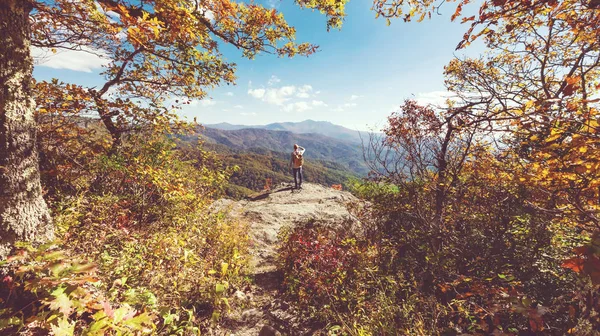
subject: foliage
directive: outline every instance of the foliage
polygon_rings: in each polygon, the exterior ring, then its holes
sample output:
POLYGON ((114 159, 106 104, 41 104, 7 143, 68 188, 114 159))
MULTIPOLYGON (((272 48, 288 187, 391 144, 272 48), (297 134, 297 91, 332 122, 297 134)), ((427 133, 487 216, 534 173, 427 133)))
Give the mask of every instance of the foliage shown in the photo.
POLYGON ((441 230, 431 222, 435 217, 435 184, 414 183, 413 189, 405 189, 401 186, 389 187, 382 183, 359 186, 356 193, 371 200, 371 206, 354 209, 361 223, 349 228, 311 226, 298 228, 286 236, 281 252, 282 265, 288 290, 305 308, 331 324, 341 325, 348 334, 393 334, 392 330, 402 330, 404 334, 486 334, 503 332, 510 335, 522 331, 563 334, 574 328, 580 332, 586 331, 585 323, 576 319, 586 315, 575 300, 569 298, 570 291, 576 288, 577 280, 561 266, 561 261, 569 254, 570 248, 551 246, 552 233, 544 216, 530 211, 524 202, 519 185, 511 191, 511 184, 498 185, 497 176, 487 168, 474 167, 465 178, 470 190, 457 188, 456 193, 450 193, 444 219, 446 227, 441 230), (346 259, 341 263, 329 256, 329 251, 342 252, 346 259), (413 201, 430 207, 416 210, 413 201), (360 250, 348 250, 348 239, 360 250), (341 290, 344 294, 335 296, 319 293, 334 293, 341 290), (331 310, 319 309, 326 304, 331 310), (418 200, 411 198, 410 194, 418 195, 418 200))
POLYGON ((88 195, 86 201, 72 202, 73 212, 78 214, 78 224, 69 228, 65 235, 70 240, 70 248, 96 261, 106 284, 122 282, 118 292, 123 293, 129 289, 145 288, 151 291, 164 306, 175 308, 208 304, 209 309, 221 310, 220 306, 211 306, 215 295, 215 286, 231 281, 238 281, 246 262, 247 237, 245 225, 228 219, 221 214, 207 212, 212 197, 219 195, 228 175, 227 171, 219 171, 210 166, 219 164, 211 160, 211 154, 198 149, 192 152, 198 155, 193 158, 182 152, 173 150, 174 142, 157 139, 140 138, 138 142, 131 141, 123 145, 127 150, 117 155, 101 157, 98 179, 103 193, 88 195), (228 264, 226 273, 216 275, 211 271, 220 269, 228 264))
MULTIPOLYGON (((52 50, 81 50, 99 55, 111 60, 102 74, 106 80, 100 88, 87 88, 55 81, 40 83, 38 106, 43 110, 59 109, 61 113, 85 113, 99 116, 111 138, 111 146, 119 147, 122 135, 133 129, 150 128, 161 131, 168 131, 174 126, 179 126, 172 110, 195 99, 206 97, 206 89, 225 83, 234 83, 235 64, 224 61, 219 49, 220 44, 232 45, 242 51, 244 57, 253 58, 260 53, 273 53, 281 56, 310 55, 318 49, 316 45, 295 42, 295 31, 276 10, 252 3, 221 1, 202 3, 195 1, 163 0, 147 1, 141 6, 135 1, 121 0, 80 1, 57 0, 53 1, 31 1, 32 45, 52 50), (54 101, 61 96, 65 100, 54 101)), ((341 26, 346 1, 295 1, 299 6, 318 10, 327 16, 328 29, 341 26)))
POLYGON ((64 250, 58 249, 53 243, 36 248, 23 243, 17 252, 2 263, 3 285, 0 291, 0 331, 4 333, 15 334, 21 331, 44 332, 56 335, 71 335, 75 334, 98 335, 114 332, 121 334, 130 334, 134 333, 149 334, 155 330, 156 315, 150 309, 147 299, 135 308, 131 306, 131 300, 124 300, 117 307, 96 288, 100 281, 95 275, 96 270, 94 265, 82 260, 74 260, 64 250))
POLYGON ((170 139, 152 132, 128 132, 117 150, 112 150, 111 146, 96 148, 93 139, 104 139, 107 135, 96 120, 73 116, 47 115, 41 131, 42 173, 49 188, 49 198, 53 200, 54 219, 61 237, 68 242, 68 253, 94 261, 97 266, 97 289, 115 302, 126 302, 134 309, 146 308, 155 316, 153 333, 164 334, 199 332, 212 323, 211 316, 220 316, 229 310, 226 288, 241 281, 247 259, 248 238, 245 224, 232 220, 221 214, 209 210, 212 200, 220 196, 232 172, 211 152, 190 143, 176 145, 176 139, 170 139))
MULTIPOLYGON (((237 282, 246 262, 247 238, 245 225, 209 211, 210 202, 221 193, 232 170, 226 169, 214 155, 199 148, 189 150, 178 148, 163 136, 191 129, 190 125, 177 120, 176 109, 192 100, 205 98, 207 89, 225 83, 234 83, 235 64, 226 62, 219 51, 220 43, 232 45, 240 49, 245 57, 252 58, 261 52, 274 53, 280 56, 309 55, 318 50, 315 45, 294 42, 295 31, 276 10, 253 4, 225 1, 201 4, 195 1, 146 1, 142 6, 128 0, 86 1, 31 1, 31 44, 55 52, 62 49, 90 52, 109 59, 102 74, 106 80, 99 88, 89 88, 56 80, 34 83, 40 132, 42 177, 54 210, 60 235, 69 241, 68 252, 94 261, 98 268, 99 287, 118 301, 131 300, 137 305, 154 297, 165 308, 156 313, 164 319, 156 325, 160 333, 192 331, 201 325, 195 316, 216 315, 227 308, 226 291, 229 282, 237 282)), ((298 6, 319 10, 328 18, 327 28, 340 27, 346 1, 297 1, 298 6)))
MULTIPOLYGON (((390 119, 383 138, 372 141, 375 194, 372 186, 362 189, 372 198, 381 230, 392 231, 389 240, 394 250, 411 251, 422 236, 427 239, 415 255, 419 263, 434 267, 428 277, 433 283, 467 276, 477 288, 494 270, 519 285, 513 287, 528 298, 526 306, 513 310, 522 313, 535 306, 535 302, 549 308, 553 323, 546 318, 529 314, 529 324, 510 318, 499 325, 511 325, 508 331, 587 334, 598 328, 598 281, 597 246, 599 205, 598 200, 598 106, 599 44, 597 23, 600 18, 597 1, 483 1, 475 16, 463 17, 463 7, 471 6, 468 1, 457 1, 452 20, 462 17, 462 23, 472 23, 457 48, 465 47, 481 36, 489 51, 477 59, 453 59, 445 69, 447 90, 455 94, 442 106, 424 106, 408 101, 390 119), (398 192, 380 194, 377 188, 388 185, 398 186, 398 192), (535 265, 526 272, 518 269, 520 265, 535 265), (476 256, 481 257, 481 263, 472 261, 476 256), (459 267, 458 260, 467 262, 459 267)), ((444 1, 373 1, 378 16, 421 20, 438 12, 444 1)), ((487 332, 491 332, 496 322, 485 321, 487 332)), ((487 293, 495 293, 492 283, 484 286, 487 293)), ((401 263, 391 268, 405 271, 407 264, 401 263)), ((410 273, 425 276, 419 269, 410 273)), ((501 302, 501 298, 495 298, 488 303, 501 302)))
POLYGON ((282 242, 278 254, 279 268, 284 274, 284 285, 300 307, 306 309, 312 317, 330 323, 331 329, 337 329, 343 326, 345 330, 362 330, 363 334, 389 334, 394 332, 393 319, 397 309, 393 296, 398 285, 390 278, 380 279, 376 262, 377 252, 374 245, 369 245, 341 223, 339 229, 334 229, 312 221, 295 226, 280 233, 282 242))
MULTIPOLYGON (((226 296, 229 284, 238 281, 246 263, 247 243, 246 226, 209 209, 211 201, 221 193, 230 174, 213 154, 199 148, 189 151, 177 149, 167 137, 193 127, 177 119, 176 110, 192 100, 206 98, 206 90, 224 83, 235 83, 235 64, 225 61, 220 52, 221 43, 240 49, 244 57, 253 58, 260 53, 273 53, 281 56, 310 55, 318 49, 316 45, 295 42, 295 31, 276 10, 252 3, 226 1, 206 2, 171 0, 143 1, 116 0, 82 1, 61 0, 43 1, 29 0, 31 33, 23 42, 53 53, 63 50, 77 50, 94 54, 106 59, 102 86, 89 88, 56 80, 36 82, 34 91, 39 121, 42 177, 61 237, 69 244, 62 247, 70 257, 88 259, 96 265, 94 291, 77 281, 84 279, 80 265, 67 262, 62 255, 30 248, 10 260, 23 263, 9 268, 10 275, 4 279, 12 287, 2 303, 2 326, 11 332, 23 326, 57 334, 90 333, 161 333, 170 334, 197 333, 204 323, 197 318, 212 316, 215 321, 228 307, 226 296), (115 309, 105 300, 98 308, 95 294, 108 296, 121 307, 115 309)), ((298 6, 321 11, 327 18, 327 29, 341 26, 346 1, 299 1, 298 6)))

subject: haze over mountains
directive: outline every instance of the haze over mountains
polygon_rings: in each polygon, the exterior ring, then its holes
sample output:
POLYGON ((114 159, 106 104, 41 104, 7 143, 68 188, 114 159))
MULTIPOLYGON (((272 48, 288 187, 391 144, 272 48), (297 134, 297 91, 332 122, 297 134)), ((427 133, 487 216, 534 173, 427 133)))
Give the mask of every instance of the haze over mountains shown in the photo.
POLYGON ((238 125, 226 123, 222 123, 209 125, 205 125, 206 127, 211 128, 230 131, 232 130, 251 129, 260 129, 276 131, 286 131, 298 134, 304 134, 315 133, 333 138, 357 143, 361 144, 361 134, 364 139, 366 137, 366 133, 354 130, 338 125, 332 124, 331 122, 323 121, 306 120, 301 122, 285 122, 273 123, 265 125, 238 125))
POLYGON ((307 149, 305 156, 307 161, 311 160, 330 161, 335 162, 343 166, 348 170, 362 176, 368 172, 368 170, 364 162, 362 154, 362 146, 356 142, 341 140, 315 133, 299 134, 286 131, 276 131, 256 128, 232 130, 222 130, 211 128, 207 128, 201 133, 208 143, 213 143, 227 146, 232 149, 237 150, 256 152, 264 152, 258 149, 264 149, 275 152, 284 153, 291 153, 296 142, 307 149))

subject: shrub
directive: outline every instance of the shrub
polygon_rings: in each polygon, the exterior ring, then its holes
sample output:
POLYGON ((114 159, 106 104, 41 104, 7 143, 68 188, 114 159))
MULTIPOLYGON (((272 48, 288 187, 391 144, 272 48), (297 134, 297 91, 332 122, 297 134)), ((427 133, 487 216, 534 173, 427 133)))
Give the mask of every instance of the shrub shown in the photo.
POLYGON ((42 168, 58 235, 64 243, 37 251, 31 247, 12 258, 5 271, 13 289, 1 294, 0 327, 8 333, 38 328, 45 334, 61 327, 63 334, 115 333, 128 334, 197 334, 226 313, 229 308, 227 297, 231 288, 242 281, 248 257, 247 225, 210 209, 211 201, 221 195, 232 170, 225 167, 213 153, 203 150, 201 146, 177 146, 174 140, 161 135, 140 132, 128 134, 119 150, 97 147, 89 153, 90 144, 77 141, 78 128, 94 133, 92 128, 83 127, 75 121, 69 124, 69 141, 48 133, 42 133, 43 164, 42 168), (93 274, 93 284, 77 283, 82 277, 77 268, 67 267, 54 275, 55 263, 66 263, 69 258, 85 260, 93 274), (77 311, 59 307, 52 303, 58 296, 62 303, 85 306, 77 311), (55 255, 60 259, 46 259, 47 249, 64 251, 55 255), (21 272, 26 265, 28 272, 21 272))
POLYGON ((155 329, 156 314, 147 310, 147 303, 142 302, 134 308, 130 299, 114 304, 98 290, 99 280, 96 276, 96 267, 88 262, 70 257, 66 251, 59 248, 53 243, 36 248, 26 244, 20 244, 16 253, 0 264, 3 284, 0 288, 0 332, 4 334, 16 334, 26 330, 30 332, 47 333, 51 332, 55 335, 71 335, 75 334, 98 335, 113 332, 124 334, 151 334, 155 329))

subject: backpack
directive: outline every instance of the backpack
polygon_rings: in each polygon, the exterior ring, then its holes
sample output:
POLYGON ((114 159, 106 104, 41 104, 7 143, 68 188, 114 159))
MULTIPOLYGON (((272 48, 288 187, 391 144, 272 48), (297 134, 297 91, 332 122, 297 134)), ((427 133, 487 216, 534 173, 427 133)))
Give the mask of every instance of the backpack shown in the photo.
POLYGON ((298 167, 303 165, 303 160, 304 162, 303 156, 302 154, 295 152, 293 154, 293 162, 294 166, 298 167))

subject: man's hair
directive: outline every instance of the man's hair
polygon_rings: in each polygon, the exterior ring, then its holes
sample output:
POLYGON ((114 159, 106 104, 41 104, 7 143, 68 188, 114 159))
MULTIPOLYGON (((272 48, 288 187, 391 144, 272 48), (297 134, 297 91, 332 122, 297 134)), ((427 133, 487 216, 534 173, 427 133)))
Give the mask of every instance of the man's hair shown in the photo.
POLYGON ((298 149, 298 145, 296 144, 294 144, 294 149, 298 149))

